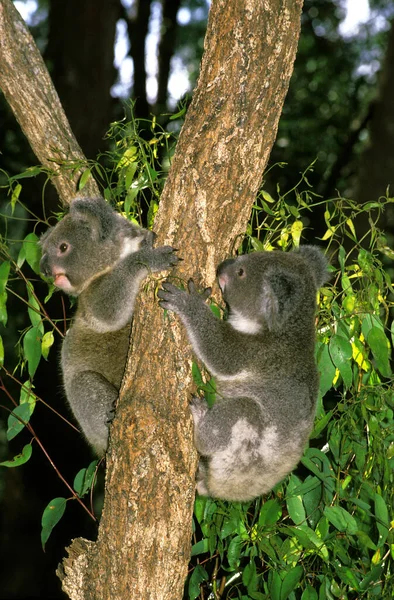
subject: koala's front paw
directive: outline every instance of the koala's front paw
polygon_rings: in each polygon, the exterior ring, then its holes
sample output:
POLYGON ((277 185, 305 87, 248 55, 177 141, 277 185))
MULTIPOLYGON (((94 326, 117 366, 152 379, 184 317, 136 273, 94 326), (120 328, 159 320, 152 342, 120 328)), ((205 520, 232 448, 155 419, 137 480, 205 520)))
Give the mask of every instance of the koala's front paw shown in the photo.
POLYGON ((167 281, 163 283, 162 288, 158 291, 159 302, 162 308, 173 311, 180 314, 185 313, 186 309, 196 307, 207 299, 211 293, 211 288, 206 288, 201 292, 198 291, 192 279, 189 279, 188 284, 188 294, 184 289, 183 291, 167 281))
POLYGON ((154 267, 155 271, 168 270, 170 269, 183 259, 177 257, 176 253, 175 255, 176 250, 170 246, 160 246, 153 249, 154 255, 154 267))
POLYGON ((189 296, 186 291, 180 289, 175 286, 167 281, 162 284, 162 288, 158 292, 159 302, 160 306, 164 309, 182 313, 186 306, 188 301, 189 296))

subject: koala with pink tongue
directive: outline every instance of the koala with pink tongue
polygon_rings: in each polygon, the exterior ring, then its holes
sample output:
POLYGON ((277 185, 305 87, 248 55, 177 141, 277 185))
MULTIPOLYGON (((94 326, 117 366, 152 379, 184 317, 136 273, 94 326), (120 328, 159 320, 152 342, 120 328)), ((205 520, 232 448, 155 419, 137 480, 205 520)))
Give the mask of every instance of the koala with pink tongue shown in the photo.
POLYGON ((124 371, 128 349, 131 324, 136 296, 142 281, 150 273, 169 269, 179 261, 171 246, 153 247, 154 234, 128 221, 114 210, 101 198, 77 198, 71 204, 69 213, 54 227, 49 229, 40 240, 42 255, 40 267, 43 274, 54 279, 54 285, 69 295, 79 297, 75 316, 62 345, 61 362, 66 394, 70 406, 88 441, 100 456, 105 452, 108 442, 108 430, 124 371))

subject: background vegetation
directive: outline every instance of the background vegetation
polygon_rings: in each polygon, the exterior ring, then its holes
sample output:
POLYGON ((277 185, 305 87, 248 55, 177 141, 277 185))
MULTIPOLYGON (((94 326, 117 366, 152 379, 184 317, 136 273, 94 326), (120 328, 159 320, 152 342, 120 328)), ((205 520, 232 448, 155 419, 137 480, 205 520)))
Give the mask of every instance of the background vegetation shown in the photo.
MULTIPOLYGON (((391 280, 392 202, 387 187, 391 182, 393 103, 388 102, 393 36, 390 24, 391 2, 373 2, 371 20, 350 37, 343 37, 338 29, 344 13, 338 1, 310 0, 305 3, 299 53, 270 164, 282 163, 269 170, 242 249, 286 248, 320 238, 333 258, 333 276, 320 295, 318 361, 323 375, 315 431, 300 467, 267 497, 247 506, 199 499, 196 504, 193 555, 186 597, 301 599, 391 597, 394 552, 392 534, 394 436, 390 352, 393 341, 391 280)), ((107 198, 145 225, 150 222, 161 190, 182 111, 175 120, 168 117, 175 104, 168 90, 171 70, 182 64, 188 72, 190 92, 197 75, 207 12, 206 2, 140 1, 126 9, 121 3, 40 3, 29 17, 74 131, 107 198), (142 52, 158 14, 157 98, 149 92, 153 77, 146 73, 142 52), (117 73, 113 66, 115 32, 122 30, 131 43, 128 61, 134 65, 134 77, 125 81, 126 68, 117 73), (124 109, 118 95, 135 98, 134 112, 140 120, 121 122, 124 109), (109 123, 115 121, 109 136, 104 136, 109 123)), ((21 404, 21 419, 28 420, 38 397, 64 414, 64 404, 57 378, 56 347, 64 333, 67 305, 58 294, 44 302, 49 290, 37 277, 36 237, 47 225, 45 210, 57 207, 54 196, 39 169, 25 170, 36 162, 6 105, 0 97, 1 197, 4 239, 15 241, 10 250, 2 243, 2 263, 0 268, 1 322, 6 325, 6 307, 10 326, 0 331, 5 346, 5 368, 1 372, 2 459, 8 460, 29 446, 33 435, 40 440, 62 475, 85 500, 90 477, 74 482, 75 473, 92 461, 88 449, 76 433, 40 402, 30 424, 33 428, 12 439, 19 422, 6 422, 12 399, 21 404), (34 375, 34 395, 19 386, 34 375), (29 197, 30 216, 17 200, 29 197)), ((71 537, 79 535, 95 536, 95 523, 76 502, 68 502, 66 512, 46 543, 47 554, 39 552, 40 532, 51 533, 51 523, 39 519, 50 499, 69 496, 44 454, 35 448, 27 465, 0 469, 1 527, 0 559, 4 569, 0 598, 62 597, 53 571, 71 537)), ((84 506, 99 513, 99 485, 92 504, 87 500, 84 506)), ((196 384, 205 386, 196 368, 196 384)))

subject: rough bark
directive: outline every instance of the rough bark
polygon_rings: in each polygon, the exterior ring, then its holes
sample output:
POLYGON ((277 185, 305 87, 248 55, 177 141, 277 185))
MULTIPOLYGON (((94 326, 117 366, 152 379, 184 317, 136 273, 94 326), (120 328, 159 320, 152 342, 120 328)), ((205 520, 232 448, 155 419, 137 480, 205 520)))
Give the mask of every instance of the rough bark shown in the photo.
MULTIPOLYGON (((195 473, 197 458, 193 448, 192 423, 187 404, 192 390, 191 371, 191 356, 184 333, 176 318, 170 316, 167 321, 154 299, 154 281, 149 286, 149 293, 141 294, 134 319, 131 356, 111 434, 111 442, 107 460, 106 499, 97 541, 86 554, 78 550, 78 560, 73 565, 71 556, 62 588, 73 598, 109 600, 137 599, 174 600, 182 597, 189 556, 195 473)), ((186 280, 190 275, 205 285, 213 284, 216 264, 229 254, 239 235, 244 231, 276 133, 277 125, 292 70, 299 32, 301 1, 287 0, 250 0, 244 3, 226 0, 213 0, 211 7, 200 78, 178 144, 155 224, 159 243, 172 243, 185 260, 177 274, 186 280)))
MULTIPOLYGON (((59 195, 65 204, 76 194, 77 183, 86 165, 86 160, 71 130, 57 94, 43 60, 26 25, 10 0, 0 0, 0 88, 4 95, 38 159, 48 170, 59 195), (72 170, 69 163, 67 169, 61 168, 67 162, 76 164, 72 170)), ((79 195, 95 195, 99 193, 96 183, 91 179, 79 195)))

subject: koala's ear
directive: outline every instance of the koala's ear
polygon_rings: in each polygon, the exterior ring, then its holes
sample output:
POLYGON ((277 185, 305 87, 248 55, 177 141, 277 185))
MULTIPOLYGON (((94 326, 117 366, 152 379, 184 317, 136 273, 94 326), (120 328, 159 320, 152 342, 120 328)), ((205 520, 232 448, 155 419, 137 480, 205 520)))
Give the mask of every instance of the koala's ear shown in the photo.
POLYGON ((312 245, 304 245, 306 246, 301 246, 294 252, 296 252, 303 256, 311 271, 315 282, 316 288, 318 289, 329 279, 328 266, 328 261, 320 248, 312 245))
POLYGON ((267 273, 263 283, 263 289, 261 299, 261 312, 270 330, 280 330, 292 314, 297 304, 299 293, 299 282, 297 277, 290 272, 280 271, 278 272, 267 273))
POLYGON ((103 240, 107 238, 111 234, 114 224, 114 212, 112 209, 103 198, 98 197, 96 198, 75 198, 71 203, 69 215, 74 219, 85 222, 96 238, 103 240))

